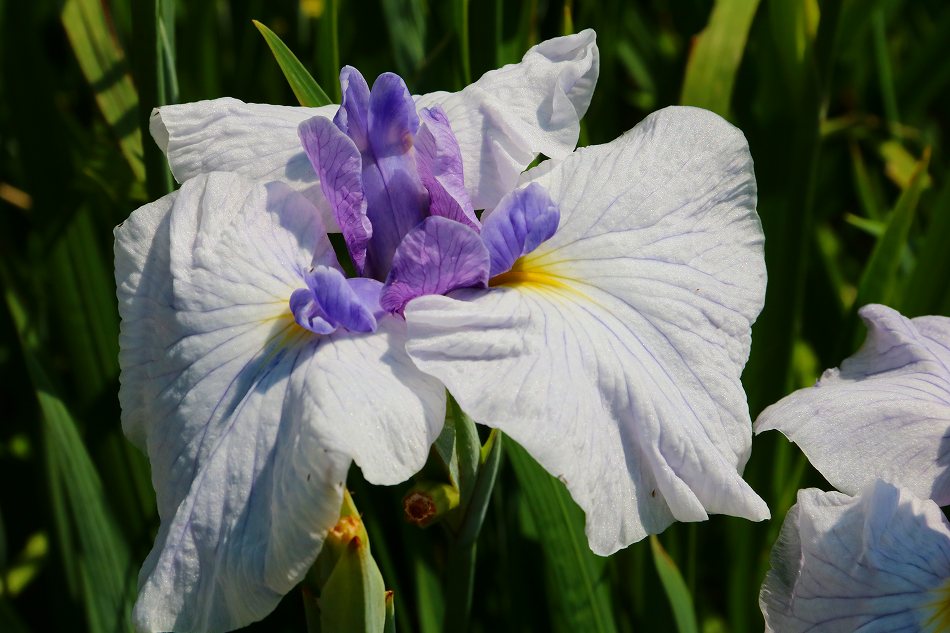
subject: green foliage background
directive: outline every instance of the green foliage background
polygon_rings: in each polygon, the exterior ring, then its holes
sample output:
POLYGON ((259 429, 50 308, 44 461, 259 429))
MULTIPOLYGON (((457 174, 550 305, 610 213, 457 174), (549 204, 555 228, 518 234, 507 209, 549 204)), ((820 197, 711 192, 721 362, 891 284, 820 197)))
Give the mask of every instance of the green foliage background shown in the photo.
MULTIPOLYGON (((576 1, 264 0, 0 0, 0 271, 4 296, 0 330, 0 631, 128 631, 137 570, 151 545, 157 522, 147 460, 122 437, 117 400, 117 315, 111 259, 112 228, 138 206, 170 189, 172 181, 144 126, 153 105, 229 96, 252 102, 297 103, 252 19, 268 24, 300 58, 334 100, 340 63, 355 65, 369 78, 389 69, 403 75, 413 93, 458 89, 485 71, 519 59, 526 49, 544 39, 590 26, 597 30, 602 64, 597 91, 584 125, 581 144, 607 143, 655 109, 678 102, 714 109, 744 130, 755 158, 769 277, 766 307, 753 332, 753 352, 744 376, 752 414, 841 361, 863 338, 855 307, 883 301, 909 315, 950 314, 950 184, 947 171, 950 100, 950 5, 942 0, 788 0, 576 1)), ((761 525, 719 516, 699 525, 676 524, 653 542, 643 541, 605 560, 590 554, 583 536, 583 517, 560 485, 509 442, 479 545, 472 631, 761 631, 757 594, 778 528, 799 487, 826 484, 778 433, 756 438, 746 477, 770 505, 774 519, 761 525)), ((445 544, 438 529, 421 531, 402 522, 399 501, 402 489, 371 489, 353 471, 350 482, 388 587, 395 589, 398 631, 441 631, 445 544)), ((292 593, 255 631, 304 631, 300 596, 292 593)))

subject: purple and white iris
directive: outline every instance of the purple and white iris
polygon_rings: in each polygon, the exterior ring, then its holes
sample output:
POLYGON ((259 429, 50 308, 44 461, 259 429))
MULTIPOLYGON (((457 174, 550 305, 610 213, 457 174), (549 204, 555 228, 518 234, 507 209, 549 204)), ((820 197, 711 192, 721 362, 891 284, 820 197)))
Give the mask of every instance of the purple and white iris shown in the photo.
POLYGON ((136 211, 116 232, 116 275, 122 320, 120 397, 125 431, 149 453, 162 524, 156 543, 141 572, 135 620, 142 630, 224 631, 263 617, 311 566, 339 512, 343 482, 352 461, 373 484, 402 482, 421 467, 444 422, 446 387, 475 421, 505 430, 565 485, 587 514, 589 545, 600 554, 610 553, 678 521, 696 521, 718 512, 759 520, 769 517, 765 504, 739 476, 751 448, 751 424, 739 376, 748 356, 751 324, 762 308, 766 278, 751 156, 742 133, 714 114, 691 108, 663 109, 612 143, 573 152, 597 77, 598 58, 593 31, 542 42, 517 63, 491 72, 460 92, 411 97, 401 79, 385 73, 370 86, 350 67, 341 72, 343 103, 340 107, 290 108, 246 104, 230 99, 163 107, 153 115, 152 130, 182 188, 136 211), (347 278, 327 239, 326 231, 341 231, 357 276, 347 278), (540 152, 551 159, 522 174, 540 152))
POLYGON ((798 503, 790 510, 772 554, 772 567, 761 590, 760 603, 769 631, 784 632, 915 631, 936 633, 950 628, 950 527, 938 506, 950 503, 947 468, 947 438, 950 422, 950 318, 931 316, 909 319, 883 305, 867 305, 858 311, 870 330, 862 348, 837 369, 827 370, 813 388, 799 390, 763 411, 755 425, 756 432, 777 429, 799 445, 812 463, 835 487, 849 495, 812 489, 799 491, 798 503))

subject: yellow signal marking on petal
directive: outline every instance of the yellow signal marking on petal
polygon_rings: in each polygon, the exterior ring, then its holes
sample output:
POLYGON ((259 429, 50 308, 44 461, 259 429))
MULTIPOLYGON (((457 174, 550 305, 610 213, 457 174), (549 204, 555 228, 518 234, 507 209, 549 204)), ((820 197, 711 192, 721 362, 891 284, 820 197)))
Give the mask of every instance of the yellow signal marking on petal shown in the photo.
POLYGON ((923 623, 923 631, 930 633, 946 632, 950 631, 950 578, 941 585, 930 592, 933 597, 932 601, 923 606, 929 613, 923 623))
POLYGON ((544 254, 531 253, 518 259, 509 271, 497 275, 489 280, 489 287, 496 287, 505 286, 537 291, 561 296, 568 295, 580 296, 589 301, 592 300, 586 294, 579 290, 579 286, 583 285, 580 281, 568 275, 558 264, 543 263, 544 254))

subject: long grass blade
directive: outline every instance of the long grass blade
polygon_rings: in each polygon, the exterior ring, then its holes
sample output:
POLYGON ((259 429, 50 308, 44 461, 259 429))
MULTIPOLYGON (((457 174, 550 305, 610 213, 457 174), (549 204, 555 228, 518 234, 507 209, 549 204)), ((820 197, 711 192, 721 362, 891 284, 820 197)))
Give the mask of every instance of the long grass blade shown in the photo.
POLYGON ((698 633, 699 629, 696 620, 692 597, 682 576, 676 564, 665 550, 655 535, 650 535, 650 542, 655 568, 670 604, 679 633, 698 633))
POLYGON ((724 116, 728 116, 736 77, 744 52, 750 26, 759 4, 759 0, 718 0, 713 8, 708 25, 699 35, 690 55, 680 100, 682 104, 706 108, 724 116))
POLYGON ((41 413, 47 476, 51 486, 55 520, 60 538, 61 554, 74 575, 74 584, 85 606, 88 628, 93 633, 111 633, 122 630, 131 630, 131 600, 134 594, 135 576, 130 557, 129 548, 108 507, 100 478, 80 436, 76 423, 66 406, 53 387, 38 359, 36 334, 29 328, 29 320, 22 302, 8 285, 5 297, 10 314, 18 332, 27 369, 34 386, 41 413))
POLYGON ((590 551, 584 531, 584 515, 572 499, 562 483, 542 469, 526 451, 508 438, 505 448, 523 492, 524 498, 537 529, 544 554, 547 577, 550 583, 548 595, 552 597, 552 619, 558 631, 616 632, 610 599, 608 583, 604 574, 604 562, 590 551))
POLYGON ((142 137, 136 122, 138 98, 128 67, 124 52, 110 30, 101 3, 94 0, 67 0, 63 6, 61 20, 85 78, 94 91, 97 103, 106 121, 118 138, 121 151, 136 177, 140 179, 144 178, 145 170, 143 160, 142 137))
POLYGON ((264 38, 301 106, 317 107, 332 104, 326 93, 307 70, 296 56, 273 31, 258 21, 252 21, 264 38))

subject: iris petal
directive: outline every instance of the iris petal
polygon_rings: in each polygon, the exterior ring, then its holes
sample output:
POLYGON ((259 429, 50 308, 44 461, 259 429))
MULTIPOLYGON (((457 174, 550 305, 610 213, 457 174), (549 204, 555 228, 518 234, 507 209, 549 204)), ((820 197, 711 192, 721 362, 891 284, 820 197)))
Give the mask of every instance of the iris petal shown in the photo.
POLYGON ((488 279, 489 255, 478 234, 469 227, 443 217, 434 216, 427 219, 409 233, 400 245, 393 260, 393 265, 380 298, 381 306, 388 311, 401 313, 408 302, 414 298, 428 294, 443 294, 459 288, 484 287, 488 279))
POLYGON ((811 463, 839 490, 853 495, 879 477, 909 489, 920 498, 931 498, 941 505, 950 504, 950 442, 947 438, 950 427, 950 317, 922 317, 910 320, 883 305, 867 305, 858 312, 868 326, 868 337, 859 351, 843 362, 840 368, 826 371, 814 387, 797 391, 764 410, 755 423, 755 431, 778 430, 801 447, 811 463))
POLYGON ((571 153, 578 140, 581 119, 587 111, 599 71, 599 58, 595 33, 589 29, 577 34, 548 40, 530 49, 519 63, 488 72, 468 87, 457 93, 436 92, 415 98, 418 107, 442 107, 458 140, 465 169, 465 181, 476 209, 493 208, 502 197, 513 189, 521 172, 541 153, 549 157, 562 158, 571 153))
POLYGON ((298 130, 301 142, 314 169, 320 175, 320 186, 345 239, 352 262, 358 272, 363 273, 367 249, 372 233, 372 226, 367 216, 367 207, 361 178, 362 160, 356 145, 327 118, 315 117, 301 123, 298 130))
POLYGON ((300 123, 315 116, 331 118, 338 106, 325 106, 317 108, 291 107, 260 104, 246 104, 232 97, 213 100, 163 106, 153 111, 150 123, 151 134, 159 146, 167 155, 170 168, 177 181, 181 183, 198 175, 218 171, 234 172, 255 182, 281 181, 305 195, 318 210, 325 226, 331 230, 336 230, 336 221, 320 189, 317 177, 299 143, 296 130, 300 123))
POLYGON ((430 197, 429 214, 437 216, 445 217, 467 225, 476 231, 480 230, 480 224, 475 214, 471 199, 464 185, 463 167, 460 148, 445 114, 438 106, 431 109, 423 108, 419 114, 423 122, 416 137, 415 147, 420 178, 430 197))
POLYGON ((579 150, 553 167, 540 169, 538 180, 561 210, 560 226, 552 238, 521 260, 519 276, 486 291, 458 291, 450 297, 422 296, 405 307, 410 336, 407 348, 418 367, 440 379, 475 421, 500 428, 521 444, 550 472, 562 479, 587 516, 587 533, 593 551, 605 555, 666 527, 673 520, 702 520, 710 513, 726 513, 761 521, 769 510, 739 475, 750 453, 751 423, 739 376, 749 352, 750 326, 763 305, 765 282, 762 229, 755 211, 755 183, 747 144, 739 131, 709 111, 672 107, 652 115, 631 132, 610 144, 579 150))
POLYGON ((811 489, 799 491, 798 502, 789 512, 771 557, 772 570, 767 574, 760 596, 760 605, 766 620, 766 631, 780 633, 833 633, 849 631, 889 632, 896 631, 940 631, 933 623, 936 593, 950 576, 950 526, 934 502, 918 500, 909 491, 878 481, 857 497, 811 489))
POLYGON ((444 390, 438 382, 417 371, 403 350, 405 324, 389 316, 372 335, 339 331, 319 338, 295 325, 286 302, 310 266, 330 246, 311 204, 279 183, 263 188, 232 174, 215 173, 190 179, 176 194, 139 210, 116 231, 117 281, 124 336, 131 341, 157 340, 154 344, 123 347, 119 360, 133 424, 147 444, 162 524, 155 546, 142 570, 135 619, 140 630, 231 630, 262 617, 301 579, 314 560, 326 532, 338 519, 342 486, 350 462, 355 459, 371 482, 399 482, 421 468, 444 417, 444 390), (142 315, 155 307, 151 319, 142 315))

